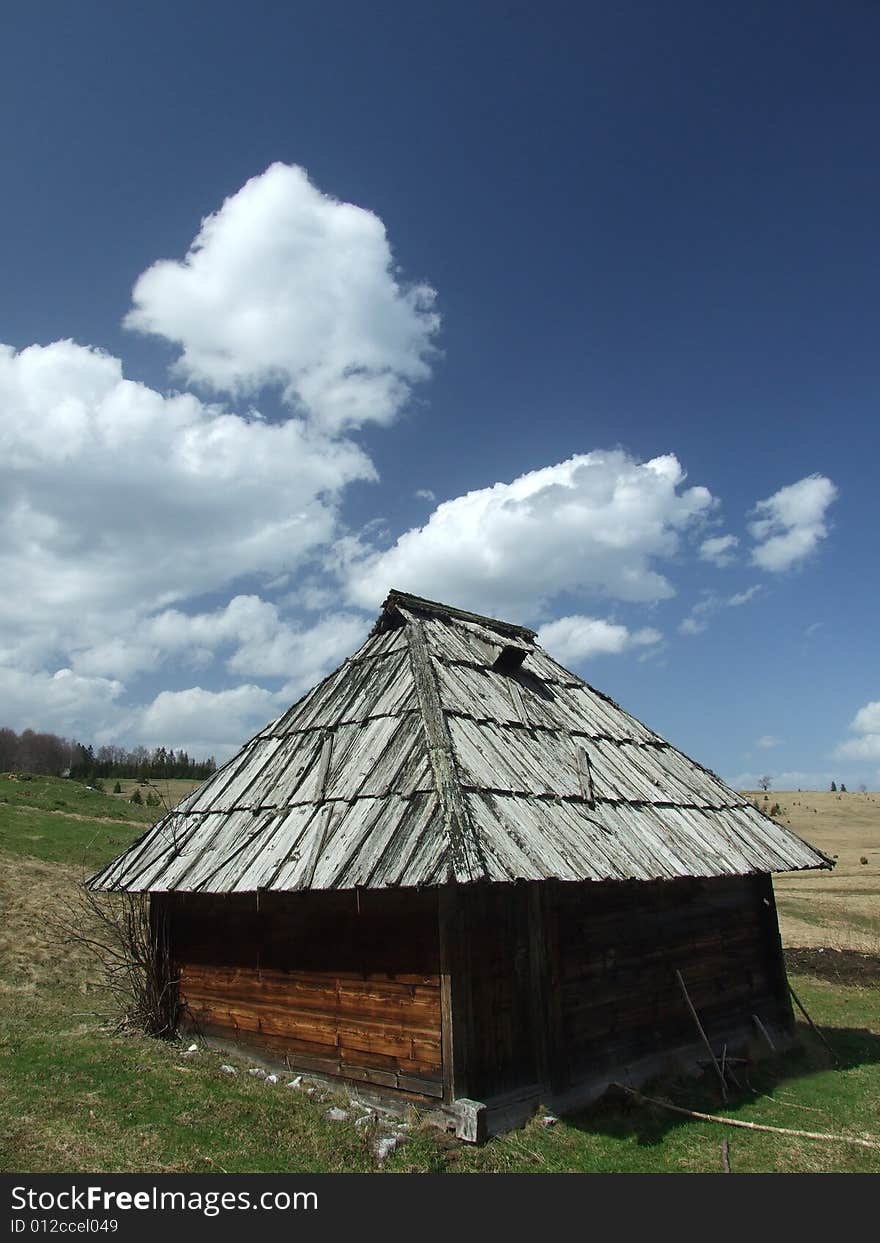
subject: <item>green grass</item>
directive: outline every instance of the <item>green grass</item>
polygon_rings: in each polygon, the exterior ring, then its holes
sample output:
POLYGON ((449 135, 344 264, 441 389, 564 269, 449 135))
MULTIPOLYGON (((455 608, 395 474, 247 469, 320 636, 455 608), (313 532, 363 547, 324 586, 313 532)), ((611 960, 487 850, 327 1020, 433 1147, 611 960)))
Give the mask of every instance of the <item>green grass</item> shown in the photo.
MULTIPOLYGON (((328 1121, 325 1111, 340 1100, 327 1090, 326 1100, 248 1077, 249 1060, 204 1050, 184 1058, 184 1046, 114 1032, 106 995, 96 986, 94 968, 78 945, 52 931, 48 914, 76 892, 83 856, 96 867, 144 828, 143 810, 116 803, 127 814, 114 822, 74 819, 46 805, 54 797, 104 814, 112 798, 37 779, 10 792, 0 779, 2 851, 0 863, 0 993, 0 1169, 9 1171, 256 1172, 389 1171, 460 1172, 719 1172, 722 1141, 728 1141, 733 1172, 880 1172, 880 1151, 729 1128, 610 1095, 589 1109, 546 1127, 538 1119, 477 1149, 414 1122, 406 1142, 381 1166, 372 1149, 377 1130, 328 1121), (236 1077, 219 1072, 222 1060, 238 1065, 236 1077)), ((644 1090, 677 1105, 773 1126, 861 1136, 880 1133, 880 1014, 876 986, 844 984, 799 973, 791 982, 841 1060, 837 1068, 804 1024, 799 1027, 801 1048, 783 1058, 756 1061, 743 1070, 741 1089, 724 1109, 712 1079, 667 1081, 644 1090)))
MULTIPOLYGON (((316 1101, 281 1084, 271 1087, 247 1075, 248 1060, 234 1057, 240 1072, 233 1078, 218 1071, 224 1056, 205 1050, 184 1059, 181 1046, 102 1030, 98 995, 61 988, 18 998, 7 1010, 0 1038, 0 1136, 0 1170, 70 1171, 367 1171, 380 1168, 371 1146, 375 1133, 325 1119, 326 1110, 337 1098, 316 1101)), ((727 1139, 734 1171, 879 1172, 880 1153, 845 1145, 734 1130, 625 1100, 609 1099, 545 1129, 539 1120, 476 1149, 429 1129, 416 1133, 380 1167, 389 1171, 534 1172, 719 1172, 722 1140, 727 1139)), ((722 1111, 712 1082, 686 1081, 654 1089, 676 1104, 776 1126, 855 1135, 876 1134, 880 1078, 880 1037, 858 1027, 876 1020, 876 998, 865 989, 839 987, 796 976, 794 986, 841 1056, 843 1068, 832 1069, 825 1051, 804 1031, 805 1049, 798 1054, 752 1067, 740 1098, 722 1111)))
POLYGON ((161 814, 161 808, 139 807, 71 781, 41 776, 14 778, 4 775, 0 780, 0 850, 16 855, 33 857, 57 863, 68 863, 90 872, 121 852, 161 814))
POLYGON ((163 809, 135 805, 76 781, 39 775, 21 774, 15 775, 5 774, 0 777, 0 804, 5 805, 35 808, 55 812, 84 815, 91 818, 109 819, 151 824, 163 809))

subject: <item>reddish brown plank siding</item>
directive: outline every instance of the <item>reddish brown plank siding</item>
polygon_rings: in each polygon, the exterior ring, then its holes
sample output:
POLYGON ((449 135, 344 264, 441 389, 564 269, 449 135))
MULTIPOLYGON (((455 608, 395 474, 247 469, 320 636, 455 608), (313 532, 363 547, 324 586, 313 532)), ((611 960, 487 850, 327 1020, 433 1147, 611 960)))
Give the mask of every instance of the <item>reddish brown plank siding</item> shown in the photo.
POLYGON ((332 895, 291 895, 253 896, 172 895, 161 899, 168 913, 181 993, 192 1023, 206 1034, 233 1040, 296 1067, 433 1097, 442 1094, 439 965, 435 895, 414 893, 332 895))

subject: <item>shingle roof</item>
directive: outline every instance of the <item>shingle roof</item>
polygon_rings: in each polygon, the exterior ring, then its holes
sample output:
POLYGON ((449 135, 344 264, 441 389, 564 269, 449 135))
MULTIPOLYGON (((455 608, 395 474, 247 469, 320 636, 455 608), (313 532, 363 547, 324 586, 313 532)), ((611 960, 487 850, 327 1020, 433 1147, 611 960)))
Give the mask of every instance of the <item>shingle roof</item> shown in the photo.
POLYGON ((455 881, 656 879, 785 871, 831 866, 829 860, 557 662, 538 646, 534 631, 392 591, 368 640, 345 663, 245 745, 239 753, 88 883, 95 890, 230 892, 433 885, 455 881))

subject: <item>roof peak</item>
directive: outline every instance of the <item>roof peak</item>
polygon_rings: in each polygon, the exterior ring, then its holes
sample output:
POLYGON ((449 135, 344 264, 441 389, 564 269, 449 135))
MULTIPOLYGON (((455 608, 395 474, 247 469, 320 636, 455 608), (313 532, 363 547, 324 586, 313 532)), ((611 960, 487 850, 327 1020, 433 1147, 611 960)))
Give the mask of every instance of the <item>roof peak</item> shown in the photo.
POLYGON ((537 639, 537 633, 532 629, 499 619, 482 615, 436 601, 430 600, 392 588, 384 602, 373 633, 379 633, 400 624, 399 608, 416 613, 445 620, 468 622, 496 632, 503 636, 522 639, 533 645, 537 639))

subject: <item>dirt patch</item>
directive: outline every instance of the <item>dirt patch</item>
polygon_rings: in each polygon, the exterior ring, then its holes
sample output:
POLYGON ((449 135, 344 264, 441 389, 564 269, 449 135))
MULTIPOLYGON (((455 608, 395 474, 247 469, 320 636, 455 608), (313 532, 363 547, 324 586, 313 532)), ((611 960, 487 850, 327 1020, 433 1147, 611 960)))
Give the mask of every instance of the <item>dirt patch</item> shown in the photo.
POLYGON ((784 954, 787 970, 796 973, 808 974, 837 983, 875 986, 880 983, 880 956, 831 948, 786 948, 784 954))

